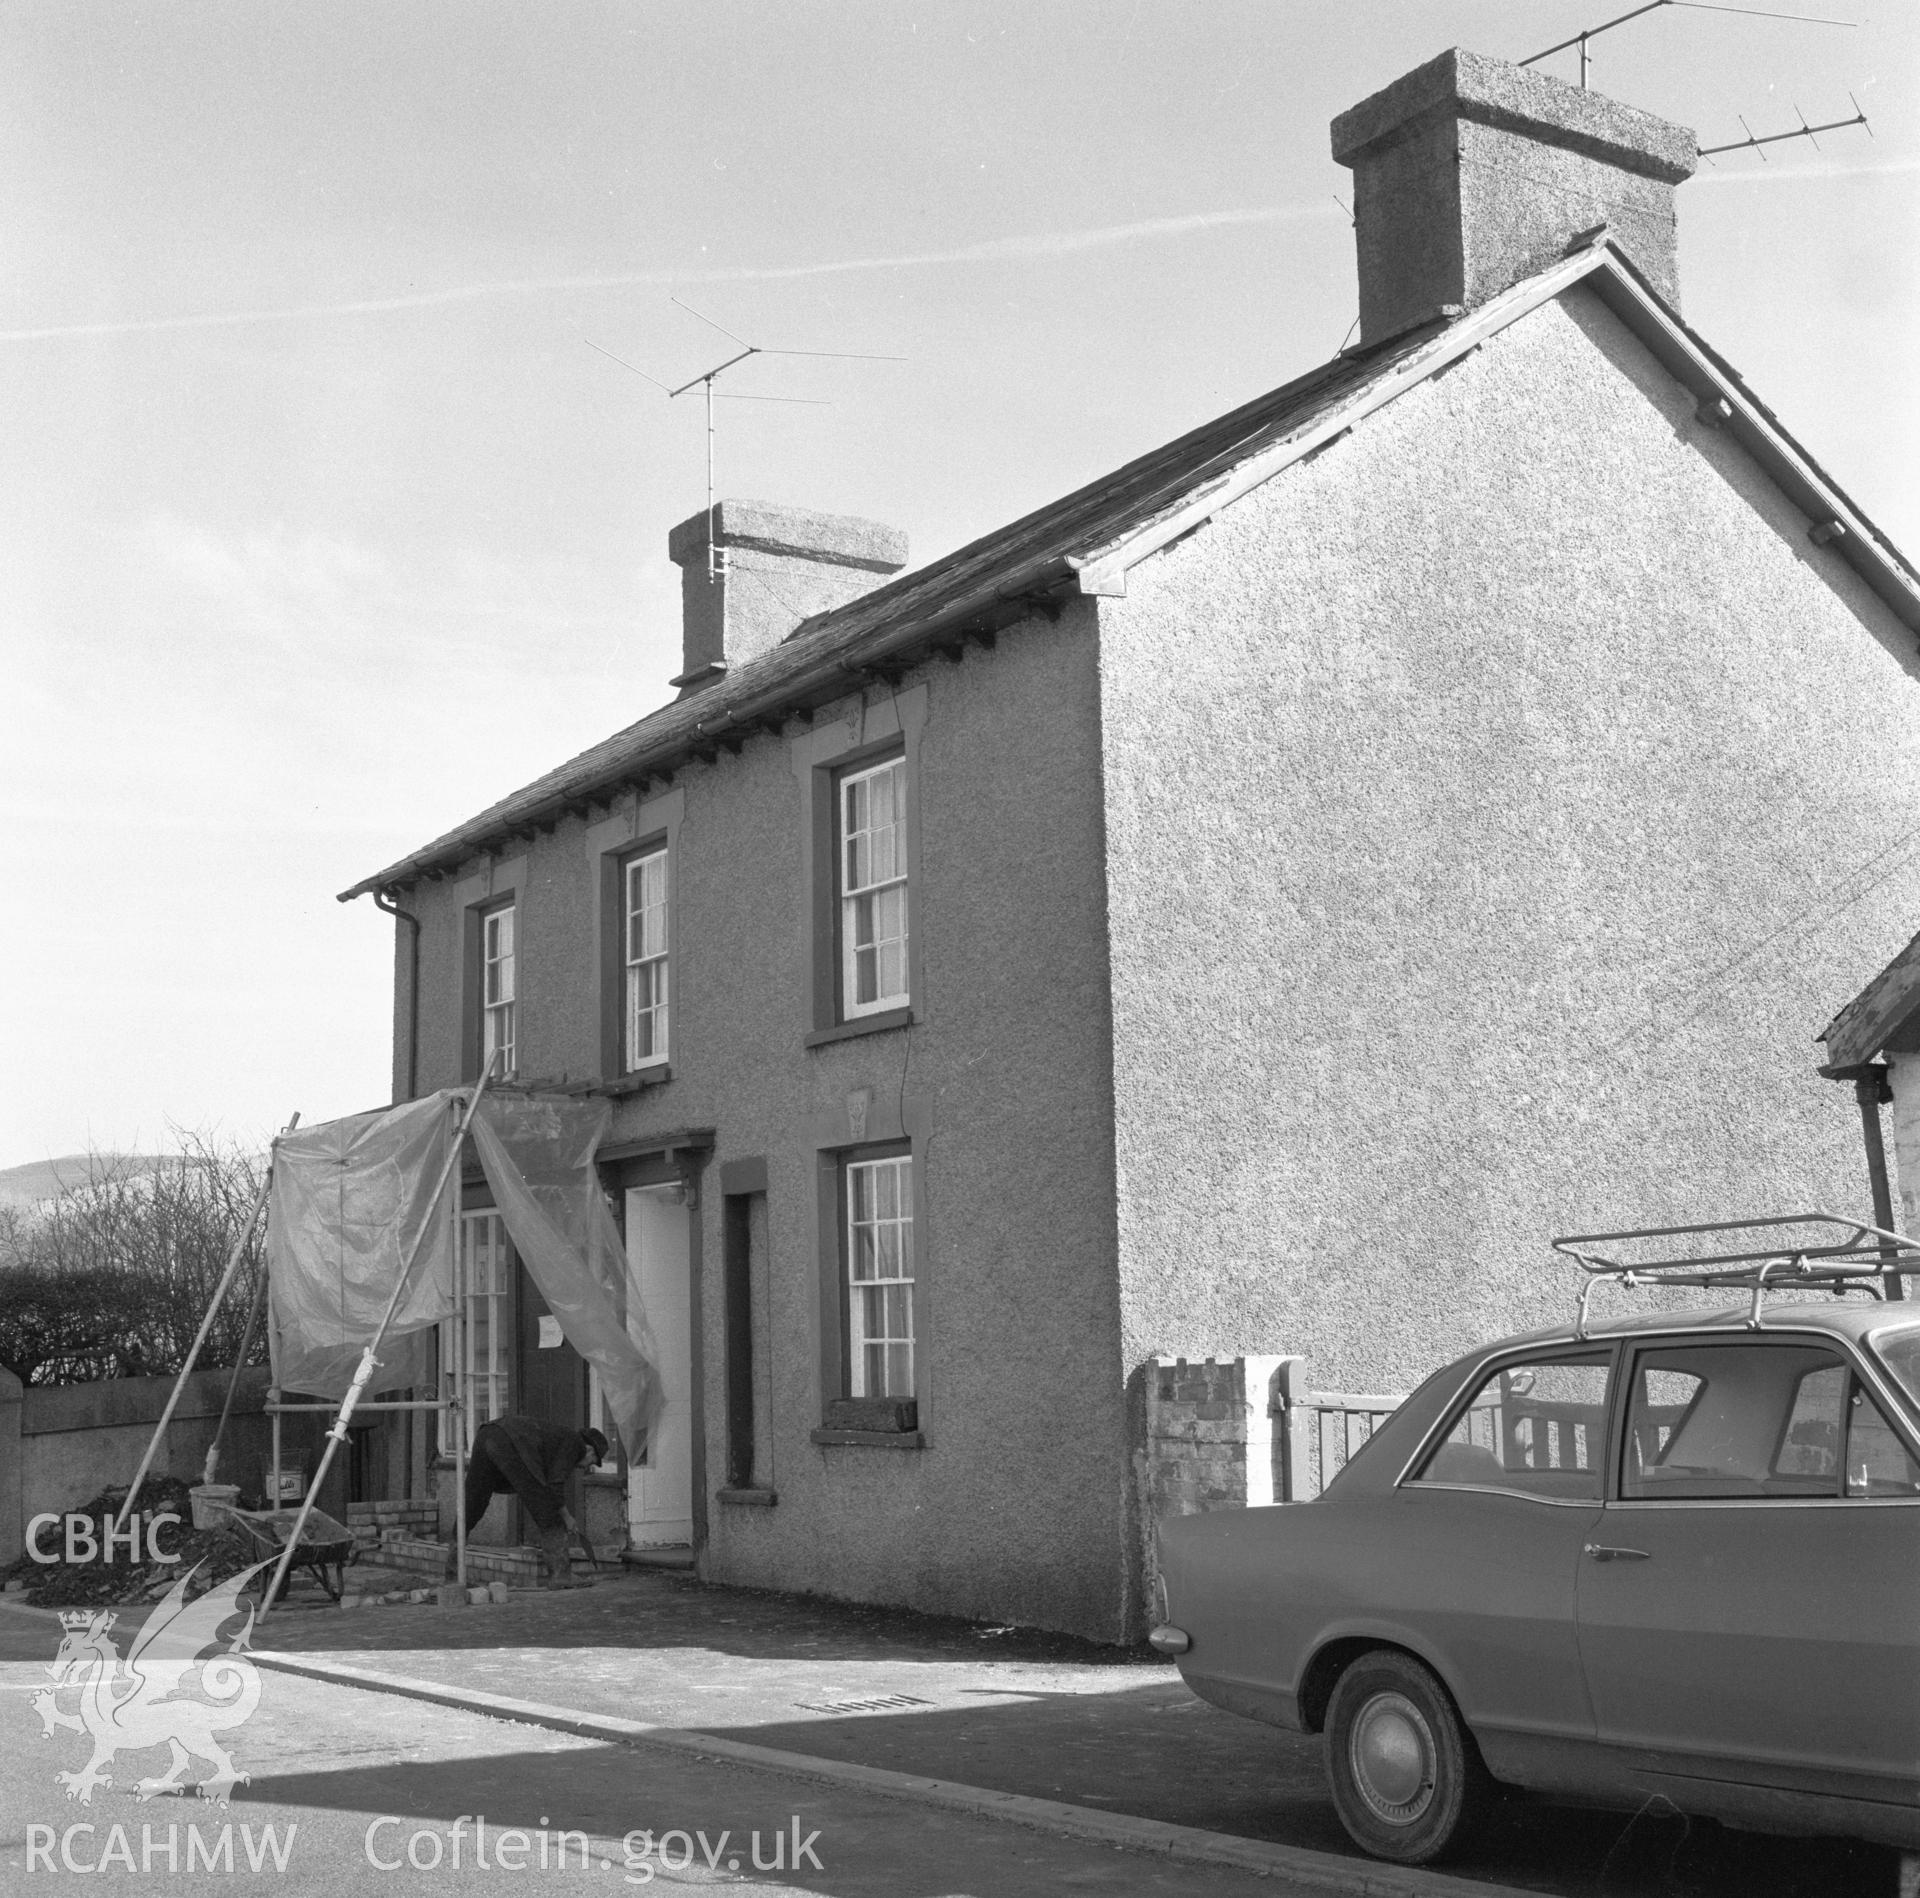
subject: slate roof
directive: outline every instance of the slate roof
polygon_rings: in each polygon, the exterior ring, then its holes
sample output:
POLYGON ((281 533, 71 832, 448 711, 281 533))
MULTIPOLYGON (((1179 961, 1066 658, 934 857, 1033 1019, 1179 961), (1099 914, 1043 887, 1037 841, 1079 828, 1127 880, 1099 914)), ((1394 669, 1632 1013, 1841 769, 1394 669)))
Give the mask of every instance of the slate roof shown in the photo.
POLYGON ((1142 557, 1279 470, 1288 455, 1327 445, 1342 428, 1576 283, 1586 282, 1810 518, 1816 533, 1920 634, 1920 575, 1791 437, 1734 370, 1603 237, 1465 315, 1407 332, 1372 349, 1346 353, 927 566, 804 622, 784 641, 691 696, 662 707, 341 894, 341 902, 449 872, 489 843, 552 826, 560 817, 729 743, 927 656, 1041 611, 1052 613, 1069 591, 1110 591, 1100 572, 1142 557))
POLYGON ((571 805, 677 763, 728 734, 741 735, 765 717, 843 696, 881 661, 902 666, 901 649, 1022 618, 1073 581, 1076 559, 1142 525, 1264 448, 1302 429, 1418 352, 1434 333, 1433 326, 1394 340, 1379 352, 1343 355, 943 558, 804 622, 782 642, 692 696, 658 709, 340 895, 345 900, 453 867, 490 837, 551 821, 571 805))

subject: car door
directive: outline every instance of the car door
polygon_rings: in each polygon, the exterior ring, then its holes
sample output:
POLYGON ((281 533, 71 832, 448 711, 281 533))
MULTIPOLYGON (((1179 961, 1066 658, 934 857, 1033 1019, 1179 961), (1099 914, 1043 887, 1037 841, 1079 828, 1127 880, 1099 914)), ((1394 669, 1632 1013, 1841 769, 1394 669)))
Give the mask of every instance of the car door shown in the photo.
POLYGON ((1594 1724, 1579 1659, 1575 1628, 1575 1591, 1582 1549, 1600 1512, 1612 1355, 1605 1347, 1560 1348, 1513 1355, 1490 1367, 1397 1492, 1391 1556, 1370 1583, 1382 1602, 1405 1614, 1446 1677, 1495 1774, 1524 1781, 1534 1776, 1528 1757, 1539 1740, 1591 1740, 1594 1724))
POLYGON ((1611 1492, 1578 1569, 1579 1641, 1600 1738, 1651 1769, 1841 1797, 1911 1801, 1920 1757, 1920 1466, 1841 1342, 1814 1334, 1726 1334, 1644 1341, 1631 1351, 1611 1492))

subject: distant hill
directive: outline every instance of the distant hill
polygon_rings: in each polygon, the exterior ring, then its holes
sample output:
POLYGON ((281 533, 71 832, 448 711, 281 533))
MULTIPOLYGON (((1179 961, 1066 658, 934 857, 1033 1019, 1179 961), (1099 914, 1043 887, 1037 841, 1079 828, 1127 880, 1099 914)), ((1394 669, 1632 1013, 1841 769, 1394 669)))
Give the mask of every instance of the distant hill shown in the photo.
POLYGON ((0 1206, 31 1206, 53 1198, 69 1187, 82 1183, 97 1172, 112 1172, 138 1176, 175 1165, 182 1156, 94 1153, 66 1156, 0 1169, 0 1206))

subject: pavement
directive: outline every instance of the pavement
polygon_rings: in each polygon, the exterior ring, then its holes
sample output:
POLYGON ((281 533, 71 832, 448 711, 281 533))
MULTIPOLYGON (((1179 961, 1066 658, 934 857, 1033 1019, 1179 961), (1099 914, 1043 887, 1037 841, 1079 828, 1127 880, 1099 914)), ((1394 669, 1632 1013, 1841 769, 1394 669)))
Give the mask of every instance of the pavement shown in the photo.
POLYGON ((1630 1820, 1515 1801, 1469 1857, 1440 1871, 1384 1867, 1351 1848, 1326 1796, 1319 1740, 1246 1723, 1197 1701, 1161 1657, 1052 1636, 804 1598, 708 1587, 685 1573, 608 1574, 592 1590, 520 1593, 489 1607, 285 1605, 257 1630, 255 1658, 282 1674, 414 1699, 602 1743, 778 1777, 894 1805, 902 1829, 967 1817, 1165 1861, 1192 1873, 1254 1873, 1282 1889, 1358 1898, 1494 1898, 1526 1892, 1581 1898, 1890 1898, 1897 1887, 1893 1854, 1846 1842, 1762 1839, 1651 1812, 1630 1820))

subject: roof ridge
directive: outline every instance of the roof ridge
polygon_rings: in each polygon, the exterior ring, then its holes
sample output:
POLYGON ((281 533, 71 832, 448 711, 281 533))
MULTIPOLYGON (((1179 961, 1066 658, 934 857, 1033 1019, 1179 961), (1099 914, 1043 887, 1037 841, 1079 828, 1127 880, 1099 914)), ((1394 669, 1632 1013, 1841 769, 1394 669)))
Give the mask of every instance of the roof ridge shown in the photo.
MULTIPOLYGON (((724 728, 737 722, 724 714, 752 693, 790 677, 795 684, 812 664, 857 641, 868 626, 987 567, 1007 545, 1057 522, 1060 531, 1047 557, 1064 581, 1070 550, 1111 538, 1118 522, 1097 504, 1124 494, 1116 511, 1134 525, 1151 518, 1167 500, 1183 494, 1280 431, 1322 391, 1359 388, 1426 339, 1392 339, 1378 351, 1335 356, 937 559, 805 620, 794 632, 691 697, 669 701, 504 797, 341 895, 342 901, 410 879, 456 848, 472 855, 489 832, 535 820, 539 805, 558 794, 577 801, 589 788, 576 780, 637 769, 642 760, 626 756, 655 734, 669 743, 707 738, 702 725, 724 728), (1138 494, 1125 493, 1134 480, 1144 484, 1138 494), (1192 466, 1185 457, 1204 449, 1192 466)), ((850 670, 842 692, 861 676, 850 670)))
POLYGON ((1412 329, 1362 352, 1342 353, 958 548, 802 623, 784 639, 697 693, 662 705, 345 892, 342 901, 445 872, 503 832, 555 823, 561 815, 676 769, 685 758, 831 700, 908 664, 907 650, 948 649, 1040 609, 1056 614, 1063 593, 1120 591, 1110 580, 1186 531, 1182 521, 1233 500, 1507 327, 1580 283, 1592 287, 1674 379, 1728 412, 1724 425, 1793 503, 1808 512, 1840 555, 1895 612, 1920 633, 1920 574, 1752 394, 1742 378, 1603 235, 1461 317, 1412 329))

